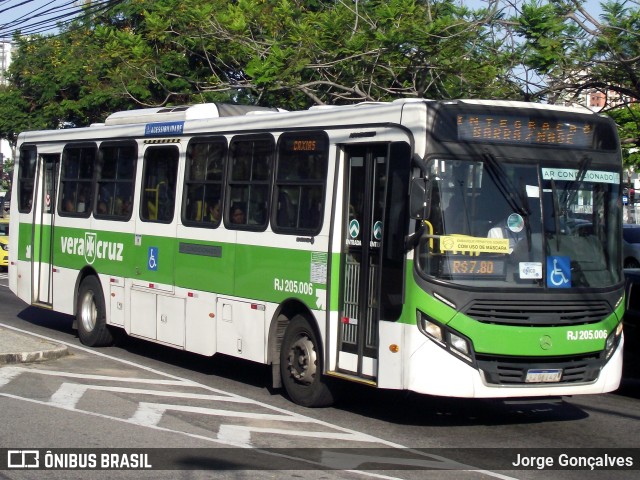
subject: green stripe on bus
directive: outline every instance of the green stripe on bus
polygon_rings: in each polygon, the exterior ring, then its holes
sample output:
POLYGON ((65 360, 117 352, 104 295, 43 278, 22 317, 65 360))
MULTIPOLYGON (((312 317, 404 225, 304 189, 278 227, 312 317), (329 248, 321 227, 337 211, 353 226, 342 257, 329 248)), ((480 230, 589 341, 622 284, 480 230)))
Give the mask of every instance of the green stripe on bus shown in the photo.
MULTIPOLYGON (((136 234, 90 230, 62 227, 55 227, 53 250, 54 266, 79 270, 89 265, 101 274, 134 279, 138 281, 171 285, 187 289, 235 296, 267 302, 279 303, 288 298, 299 298, 312 309, 325 309, 324 295, 327 289, 326 274, 311 272, 328 268, 327 256, 325 252, 214 242, 146 235, 141 235, 136 246, 136 234)), ((41 253, 30 246, 31 226, 27 224, 20 224, 19 260, 24 261, 34 260, 49 263, 48 251, 41 253)), ((43 235, 49 235, 51 227, 43 227, 43 235)))

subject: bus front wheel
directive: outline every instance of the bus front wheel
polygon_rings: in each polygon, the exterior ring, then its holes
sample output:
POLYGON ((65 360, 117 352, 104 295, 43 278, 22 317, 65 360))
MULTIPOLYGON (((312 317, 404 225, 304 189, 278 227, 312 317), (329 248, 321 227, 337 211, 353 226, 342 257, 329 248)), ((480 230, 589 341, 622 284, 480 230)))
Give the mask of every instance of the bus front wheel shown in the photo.
POLYGON ((95 276, 88 276, 81 283, 78 294, 77 318, 78 336, 83 344, 92 347, 105 346, 113 343, 113 337, 106 324, 106 313, 104 297, 101 286, 98 280, 95 276))
POLYGON ((333 401, 333 395, 322 374, 323 369, 322 364, 321 351, 316 333, 308 321, 302 315, 296 315, 286 328, 280 352, 280 363, 282 382, 291 400, 300 405, 307 407, 319 407, 331 405, 333 401))

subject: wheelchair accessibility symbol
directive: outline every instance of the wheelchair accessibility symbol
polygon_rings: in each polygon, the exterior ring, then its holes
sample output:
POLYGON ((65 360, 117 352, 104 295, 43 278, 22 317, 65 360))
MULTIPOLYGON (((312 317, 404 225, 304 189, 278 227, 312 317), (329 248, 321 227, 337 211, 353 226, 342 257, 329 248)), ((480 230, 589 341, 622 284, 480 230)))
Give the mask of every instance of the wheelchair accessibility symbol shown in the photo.
POLYGON ((148 270, 157 271, 158 265, 158 248, 156 247, 149 247, 148 254, 148 270))
POLYGON ((570 257, 560 256, 547 257, 547 286, 550 288, 571 288, 571 280, 570 257))

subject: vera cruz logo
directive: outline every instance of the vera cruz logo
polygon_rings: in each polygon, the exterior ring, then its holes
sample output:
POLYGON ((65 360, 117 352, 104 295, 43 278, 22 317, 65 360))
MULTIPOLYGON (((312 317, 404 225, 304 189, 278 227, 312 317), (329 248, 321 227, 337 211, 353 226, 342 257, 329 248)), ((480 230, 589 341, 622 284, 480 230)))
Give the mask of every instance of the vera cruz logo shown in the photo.
POLYGON ((96 255, 95 248, 97 235, 95 233, 91 233, 85 232, 85 249, 84 256, 87 263, 91 264, 95 261, 96 255))
POLYGON ((98 234, 91 232, 85 232, 84 237, 61 236, 61 249, 63 254, 83 256, 88 264, 93 264, 96 259, 107 259, 111 261, 123 262, 123 243, 98 240, 98 234))

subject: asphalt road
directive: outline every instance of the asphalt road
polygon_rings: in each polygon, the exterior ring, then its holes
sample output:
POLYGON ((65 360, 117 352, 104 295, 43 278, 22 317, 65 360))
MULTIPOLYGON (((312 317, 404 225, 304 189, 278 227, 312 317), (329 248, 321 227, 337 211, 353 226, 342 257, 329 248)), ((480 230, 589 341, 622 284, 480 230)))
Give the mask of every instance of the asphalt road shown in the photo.
MULTIPOLYGON (((71 326, 72 318, 27 306, 10 293, 0 277, 0 324, 68 344, 71 356, 36 364, 0 367, 0 456, 4 449, 88 449, 96 453, 124 447, 136 452, 151 452, 154 463, 167 461, 177 471, 44 471, 0 470, 0 478, 211 478, 214 469, 216 478, 278 478, 296 476, 307 478, 424 478, 447 479, 504 478, 537 479, 632 478, 634 471, 593 470, 506 469, 519 455, 530 454, 539 458, 550 453, 557 463, 558 455, 605 452, 615 455, 629 452, 616 449, 637 448, 640 423, 640 375, 634 349, 628 349, 622 386, 617 392, 605 395, 572 397, 550 404, 506 404, 500 401, 439 398, 344 384, 341 399, 333 408, 307 409, 293 404, 280 393, 269 388, 269 368, 223 356, 207 358, 129 338, 112 347, 91 350, 81 346, 71 326), (470 466, 446 471, 454 460, 470 466), (385 466, 364 463, 385 457, 385 466), (228 449, 220 459, 220 447, 228 449), (325 470, 327 464, 340 470, 325 470), (418 453, 408 449, 427 449, 418 453)), ((640 455, 633 451, 636 470, 640 455)))

